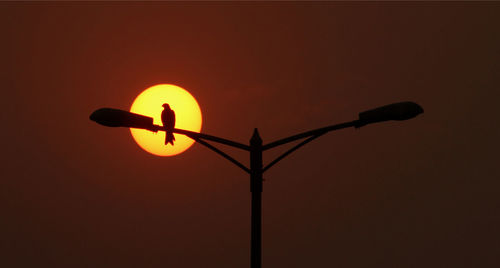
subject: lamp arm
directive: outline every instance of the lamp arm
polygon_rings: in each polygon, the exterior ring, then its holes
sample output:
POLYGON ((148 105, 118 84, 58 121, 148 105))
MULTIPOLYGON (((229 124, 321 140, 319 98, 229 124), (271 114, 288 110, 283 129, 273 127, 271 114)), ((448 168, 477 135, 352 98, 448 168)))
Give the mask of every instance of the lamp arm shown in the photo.
POLYGON ((314 136, 319 134, 321 135, 331 131, 337 130, 350 127, 353 127, 359 124, 359 120, 355 120, 353 121, 347 122, 339 124, 329 126, 301 133, 285 138, 272 142, 267 144, 262 147, 263 150, 267 150, 287 143, 295 141, 299 139, 306 138, 310 136, 314 136))
MULTIPOLYGON (((233 147, 249 151, 249 146, 237 142, 222 138, 202 133, 195 132, 182 129, 180 129, 174 128, 173 132, 176 133, 180 134, 185 135, 195 140, 200 139, 204 139, 212 141, 233 147)), ((149 130, 154 132, 159 131, 165 131, 164 127, 157 125, 153 125, 149 130)))

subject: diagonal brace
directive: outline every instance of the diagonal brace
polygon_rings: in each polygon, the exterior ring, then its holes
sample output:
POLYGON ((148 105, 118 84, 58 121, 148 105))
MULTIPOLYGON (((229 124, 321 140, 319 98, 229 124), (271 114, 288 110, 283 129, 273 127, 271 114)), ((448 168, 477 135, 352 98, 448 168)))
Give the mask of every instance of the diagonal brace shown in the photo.
POLYGON ((197 142, 205 146, 213 151, 217 153, 239 167, 245 171, 250 174, 251 173, 249 169, 239 162, 227 154, 223 152, 217 148, 198 137, 195 138, 191 137, 192 138, 197 142))
POLYGON ((263 168, 262 172, 264 172, 268 169, 293 152, 311 141, 323 135, 329 131, 325 131, 323 132, 317 133, 293 147, 274 160, 265 167, 263 168))

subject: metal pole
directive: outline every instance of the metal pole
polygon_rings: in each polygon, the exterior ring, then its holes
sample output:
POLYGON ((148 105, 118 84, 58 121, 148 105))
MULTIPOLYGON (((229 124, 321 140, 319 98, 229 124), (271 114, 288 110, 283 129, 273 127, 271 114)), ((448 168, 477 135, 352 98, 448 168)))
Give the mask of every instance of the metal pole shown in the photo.
POLYGON ((263 183, 262 172, 263 174, 262 167, 263 167, 262 160, 262 139, 261 139, 257 129, 255 129, 252 137, 250 140, 250 180, 251 202, 251 268, 261 268, 261 250, 262 239, 261 228, 262 219, 261 216, 261 203, 263 183))

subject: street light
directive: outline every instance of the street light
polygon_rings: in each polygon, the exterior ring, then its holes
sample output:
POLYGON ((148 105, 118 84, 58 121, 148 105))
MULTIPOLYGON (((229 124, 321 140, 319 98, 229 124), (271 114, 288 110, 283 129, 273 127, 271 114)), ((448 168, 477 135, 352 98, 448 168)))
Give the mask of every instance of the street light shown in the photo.
MULTIPOLYGON (((222 156, 230 161, 234 164, 250 174, 251 208, 251 268, 261 268, 261 206, 261 200, 263 185, 263 173, 288 155, 313 140, 331 131, 352 127, 358 128, 369 124, 394 120, 399 121, 408 120, 424 112, 422 107, 413 102, 399 102, 359 113, 359 117, 357 120, 329 126, 301 133, 263 145, 260 135, 256 127, 248 145, 210 135, 179 129, 174 129, 173 132, 187 136, 222 156), (222 151, 205 141, 207 140, 223 144, 244 150, 250 152, 250 169, 222 151), (263 151, 298 140, 301 139, 306 139, 282 154, 265 166, 263 166, 262 156, 263 151)), ((164 131, 163 127, 153 124, 153 118, 121 110, 110 108, 102 108, 95 111, 90 115, 90 119, 102 125, 110 127, 121 127, 145 129, 152 131, 164 131)))

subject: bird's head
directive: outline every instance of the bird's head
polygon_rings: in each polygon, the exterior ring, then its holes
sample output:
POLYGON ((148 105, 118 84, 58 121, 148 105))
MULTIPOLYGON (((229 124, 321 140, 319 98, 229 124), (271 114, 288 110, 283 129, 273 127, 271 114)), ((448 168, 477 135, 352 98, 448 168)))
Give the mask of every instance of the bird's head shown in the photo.
POLYGON ((170 109, 170 108, 169 104, 165 103, 161 106, 165 109, 170 109))

